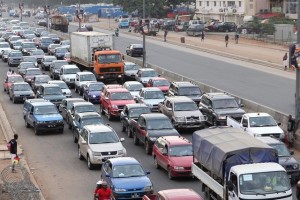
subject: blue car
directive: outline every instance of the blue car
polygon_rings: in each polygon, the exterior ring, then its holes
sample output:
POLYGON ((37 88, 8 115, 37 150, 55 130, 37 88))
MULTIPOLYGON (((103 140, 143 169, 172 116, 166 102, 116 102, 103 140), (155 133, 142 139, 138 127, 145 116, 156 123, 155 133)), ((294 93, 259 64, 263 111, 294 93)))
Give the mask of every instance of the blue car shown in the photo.
POLYGON ((119 22, 119 28, 129 28, 129 20, 127 19, 121 19, 119 22))
POLYGON ((141 199, 144 195, 148 195, 153 193, 153 185, 147 175, 151 172, 145 172, 142 167, 140 163, 134 158, 130 157, 120 157, 118 158, 113 158, 109 159, 102 164, 101 174, 101 178, 106 181, 111 188, 115 199, 141 199))
POLYGON ((83 96, 84 100, 86 100, 93 103, 100 103, 100 95, 102 90, 105 85, 104 83, 100 82, 87 82, 83 87, 83 96))

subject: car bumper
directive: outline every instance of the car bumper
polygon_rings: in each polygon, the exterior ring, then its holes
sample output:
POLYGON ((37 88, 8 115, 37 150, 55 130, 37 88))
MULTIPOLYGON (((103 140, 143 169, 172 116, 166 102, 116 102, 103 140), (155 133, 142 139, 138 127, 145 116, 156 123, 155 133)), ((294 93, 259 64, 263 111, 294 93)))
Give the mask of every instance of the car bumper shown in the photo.
POLYGON ((177 122, 174 124, 175 128, 183 128, 188 129, 199 128, 203 128, 205 126, 205 122, 203 121, 198 121, 196 122, 177 122))
POLYGON ((120 112, 121 114, 122 110, 111 110, 113 111, 109 111, 112 116, 116 117, 120 117, 120 112))
POLYGON ((91 159, 91 163, 94 164, 99 164, 99 165, 103 163, 107 160, 111 158, 116 158, 121 156, 116 155, 112 155, 110 156, 105 157, 103 156, 93 156, 91 159))
POLYGON ((132 191, 126 192, 117 192, 113 191, 113 196, 114 194, 115 199, 143 199, 141 198, 145 195, 148 195, 153 194, 153 191, 146 191, 148 192, 142 191, 138 191, 130 192, 132 191))
POLYGON ((89 101, 93 103, 100 103, 100 97, 99 96, 97 97, 93 98, 95 97, 89 97, 89 101))
POLYGON ((192 176, 192 172, 191 169, 187 170, 178 170, 172 169, 171 174, 172 172, 172 176, 177 177, 188 177, 192 176))
POLYGON ((28 99, 33 99, 36 97, 34 96, 17 96, 19 97, 14 97, 16 102, 17 101, 20 102, 18 101, 22 102, 28 99))
POLYGON ((38 131, 44 131, 55 130, 59 130, 64 129, 64 125, 65 124, 61 123, 56 124, 48 123, 43 124, 45 123, 41 124, 37 124, 36 127, 38 131))

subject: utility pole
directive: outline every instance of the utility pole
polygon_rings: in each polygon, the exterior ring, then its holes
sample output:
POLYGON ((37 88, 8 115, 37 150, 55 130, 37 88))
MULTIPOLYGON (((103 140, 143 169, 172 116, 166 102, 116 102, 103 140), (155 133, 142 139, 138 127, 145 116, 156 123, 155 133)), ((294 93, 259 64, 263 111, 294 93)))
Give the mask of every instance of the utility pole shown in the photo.
POLYGON ((79 28, 80 29, 78 29, 80 33, 81 31, 81 20, 79 16, 80 16, 80 4, 81 4, 80 0, 79 1, 79 5, 78 14, 79 28))
MULTIPOLYGON (((295 112, 295 118, 297 122, 300 118, 300 86, 300 69, 296 68, 296 85, 295 102, 296 109, 295 112)), ((300 0, 296 1, 298 2, 297 10, 298 14, 297 25, 297 44, 299 44, 300 42, 300 0)), ((296 61, 297 63, 297 58, 296 61)))
MULTIPOLYGON (((144 33, 142 30, 143 36, 143 66, 141 67, 145 68, 146 66, 146 38, 144 33)), ((143 18, 145 23, 145 17, 146 19, 145 14, 145 0, 143 0, 143 18)))

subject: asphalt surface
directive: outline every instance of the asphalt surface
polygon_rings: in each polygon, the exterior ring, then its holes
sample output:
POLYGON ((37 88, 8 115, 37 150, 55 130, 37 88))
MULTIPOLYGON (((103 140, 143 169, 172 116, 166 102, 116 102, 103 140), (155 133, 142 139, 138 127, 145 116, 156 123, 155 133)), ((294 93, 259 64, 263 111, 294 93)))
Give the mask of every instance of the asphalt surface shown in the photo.
MULTIPOLYGON (((22 118, 22 104, 15 105, 11 103, 7 95, 3 92, 0 96, 0 101, 4 108, 14 130, 20 137, 20 142, 28 159, 28 163, 44 194, 47 200, 66 199, 91 199, 95 187, 95 183, 100 179, 100 169, 92 170, 88 170, 86 161, 80 161, 77 157, 77 146, 73 143, 71 132, 66 125, 64 135, 51 133, 39 136, 34 135, 33 130, 25 128, 24 120, 22 118)), ((292 101, 288 97, 292 95, 289 88, 293 88, 293 82, 289 79, 240 66, 202 56, 197 52, 193 50, 179 50, 168 44, 155 42, 147 43, 148 61, 152 63, 174 71, 233 93, 270 106, 274 105, 278 110, 282 110, 288 112, 294 107, 292 101)), ((151 156, 146 155, 142 145, 138 146, 133 145, 133 141, 121 132, 120 122, 117 120, 109 123, 117 132, 119 136, 126 139, 123 145, 127 148, 128 156, 132 156, 142 163, 145 169, 151 172, 149 176, 153 183, 155 191, 173 188, 190 188, 200 193, 201 188, 199 181, 187 178, 169 180, 165 171, 155 169, 151 156)), ((116 41, 116 48, 125 51, 127 44, 141 42, 141 40, 121 36, 116 41)), ((7 64, 0 61, 0 77, 3 81, 8 68, 7 64)), ((191 133, 181 133, 184 137, 191 138, 191 133)), ((72 97, 78 97, 77 93, 72 97)), ((103 117, 107 123, 107 117, 103 117)))

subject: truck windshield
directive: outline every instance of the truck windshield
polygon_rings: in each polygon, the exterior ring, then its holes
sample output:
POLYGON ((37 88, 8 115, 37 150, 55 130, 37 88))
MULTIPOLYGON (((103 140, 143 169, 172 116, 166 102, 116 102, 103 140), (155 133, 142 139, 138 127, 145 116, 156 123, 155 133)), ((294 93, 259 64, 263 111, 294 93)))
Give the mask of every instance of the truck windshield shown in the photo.
POLYGON ((235 99, 221 99, 217 100, 214 100, 213 103, 213 108, 215 109, 219 109, 234 108, 239 108, 239 106, 235 99))
POLYGON ((290 181, 289 180, 285 171, 275 171, 273 172, 268 172, 254 173, 244 174, 239 176, 239 184, 240 192, 241 194, 250 195, 255 195, 257 199, 258 197, 259 199, 259 195, 265 196, 266 194, 283 193, 291 189, 290 181))
POLYGON ((193 145, 177 145, 179 146, 174 146, 170 147, 169 151, 169 155, 172 157, 178 157, 187 156, 191 156, 193 155, 192 146, 193 145))
POLYGON ((273 126, 277 126, 277 124, 273 118, 274 117, 268 116, 259 116, 257 117, 253 117, 249 118, 250 127, 260 127, 273 126))
POLYGON ((281 143, 275 144, 276 143, 272 144, 267 144, 269 145, 273 148, 277 150, 279 158, 280 157, 289 157, 291 156, 289 151, 285 145, 286 144, 281 143))
POLYGON ((121 55, 119 54, 112 54, 102 55, 102 54, 98 56, 98 62, 102 64, 105 63, 117 63, 122 62, 121 57, 121 55))

